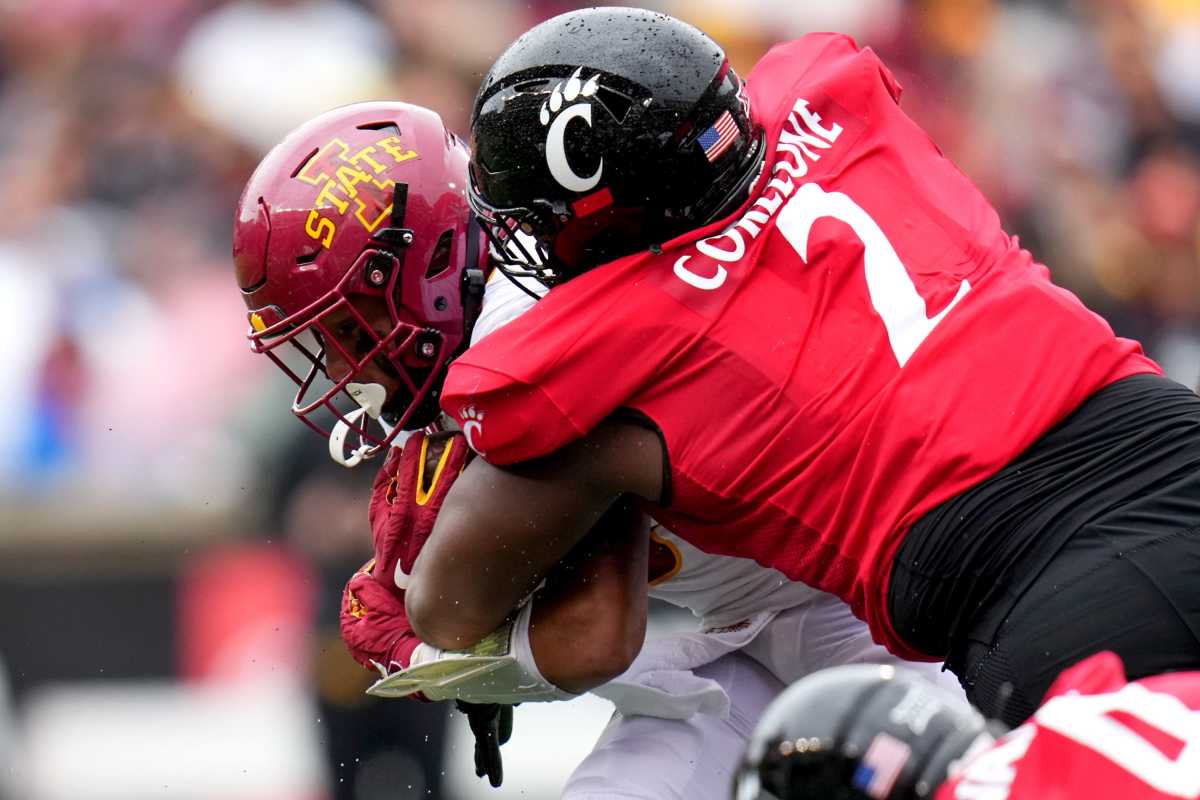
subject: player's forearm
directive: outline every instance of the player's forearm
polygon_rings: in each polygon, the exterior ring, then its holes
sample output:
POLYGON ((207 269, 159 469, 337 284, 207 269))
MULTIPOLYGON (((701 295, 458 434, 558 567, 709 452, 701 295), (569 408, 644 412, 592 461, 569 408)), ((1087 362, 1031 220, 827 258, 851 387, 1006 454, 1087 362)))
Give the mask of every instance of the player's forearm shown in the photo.
POLYGON ((618 503, 568 556, 565 564, 551 572, 547 586, 535 596, 530 634, 532 649, 538 669, 549 682, 569 692, 581 693, 609 681, 626 670, 640 651, 645 635, 647 607, 646 565, 648 545, 648 521, 631 503, 618 503))
POLYGON ((422 640, 446 649, 459 649, 471 646, 494 630, 595 523, 609 503, 594 497, 588 502, 559 502, 547 497, 513 514, 513 503, 521 503, 523 477, 497 468, 477 458, 450 491, 434 530, 414 566, 406 596, 409 619, 422 640))
POLYGON ((602 423, 588 435, 546 458, 502 469, 475 458, 448 492, 433 532, 416 561, 406 594, 409 618, 422 640, 451 649, 470 646, 489 634, 594 525, 619 496, 626 493, 657 501, 662 493, 663 453, 658 434, 639 426, 614 421, 602 423))

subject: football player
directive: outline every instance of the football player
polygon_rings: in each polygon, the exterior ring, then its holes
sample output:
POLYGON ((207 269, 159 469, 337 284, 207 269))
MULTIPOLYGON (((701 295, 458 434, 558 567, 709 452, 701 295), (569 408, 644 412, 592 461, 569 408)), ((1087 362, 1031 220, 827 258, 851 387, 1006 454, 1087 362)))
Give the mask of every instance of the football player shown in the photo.
POLYGON ((760 710, 790 681, 829 664, 892 660, 842 602, 744 559, 707 555, 660 527, 650 532, 639 516, 621 508, 516 616, 470 653, 445 652, 420 642, 405 619, 404 596, 409 574, 445 498, 471 454, 461 433, 438 432, 435 397, 448 362, 463 349, 471 329, 476 340, 519 316, 535 303, 520 287, 496 272, 483 290, 488 247, 466 206, 466 149, 430 111, 399 103, 373 103, 340 108, 301 126, 268 154, 248 182, 235 217, 234 261, 250 317, 252 345, 277 362, 299 387, 292 409, 312 427, 328 434, 333 458, 352 466, 375 454, 383 455, 369 510, 376 557, 350 580, 342 605, 343 635, 359 663, 383 673, 374 693, 395 697, 420 692, 430 699, 464 699, 488 704, 468 709, 478 741, 477 769, 500 782, 498 747, 512 718, 493 704, 565 698, 598 684, 620 712, 572 779, 566 797, 721 797, 760 710), (651 642, 639 653, 644 630, 648 580, 652 594, 690 609, 701 619, 698 633, 651 642))
POLYGON ((445 648, 468 645, 489 633, 619 496, 634 495, 652 516, 704 553, 742 557, 845 599, 890 651, 910 659, 946 660, 978 707, 1013 724, 1027 717, 1061 669, 1102 648, 1118 652, 1132 677, 1200 666, 1200 401, 1066 291, 1003 230, 992 206, 900 109, 901 86, 875 54, 838 34, 812 34, 773 48, 742 82, 716 43, 690 25, 646 10, 616 8, 573 11, 531 29, 501 55, 484 79, 473 109, 470 199, 510 272, 554 287, 531 311, 481 341, 450 367, 441 401, 479 455, 459 478, 412 573, 405 602, 421 638, 445 648))
MULTIPOLYGON (((272 359, 298 386, 292 409, 306 424, 329 437, 331 457, 349 467, 392 449, 375 482, 370 517, 377 554, 386 558, 389 572, 365 570, 380 581, 357 583, 358 596, 346 615, 351 621, 385 609, 374 584, 403 599, 403 572, 396 572, 402 553, 415 555, 428 531, 414 524, 414 515, 440 506, 438 487, 448 487, 467 455, 466 445, 444 438, 429 447, 418 437, 405 462, 391 445, 412 429, 438 424, 437 396, 448 362, 463 349, 483 295, 484 237, 470 215, 465 196, 467 150, 432 111, 400 103, 368 103, 338 109, 299 127, 265 157, 247 183, 235 214, 233 252, 237 280, 248 308, 252 348, 272 359), (415 466, 428 449, 435 461, 429 486, 421 486, 415 466), (403 485, 395 479, 401 467, 407 469, 403 485)), ((610 536, 625 571, 611 573, 618 580, 638 572, 634 592, 617 585, 600 569, 568 609, 577 614, 591 602, 604 605, 588 639, 565 651, 571 659, 552 660, 559 648, 543 645, 541 665, 555 685, 537 682, 547 695, 583 680, 589 687, 623 670, 637 653, 645 623, 646 536, 641 526, 629 537, 610 536)), ((498 783, 501 776, 497 748, 511 711, 477 705, 466 708, 477 737, 477 769, 498 783)), ((356 625, 354 645, 386 667, 407 666, 417 643, 387 627, 383 644, 371 642, 369 625, 356 625)), ((542 603, 538 636, 554 643, 561 610, 552 603, 542 603)))
MULTIPOLYGON (((467 156, 465 148, 431 111, 401 104, 361 104, 309 121, 268 153, 248 181, 234 215, 233 253, 236 277, 249 311, 251 349, 269 356, 298 385, 292 411, 309 426, 330 437, 330 454, 349 467, 383 451, 407 429, 433 424, 438 416, 437 397, 448 362, 466 345, 467 320, 477 314, 483 290, 478 231, 468 219, 460 182, 467 156), (397 384, 398 389, 386 397, 380 381, 397 384)), ((478 732, 477 763, 497 781, 499 708, 464 707, 478 732)))
POLYGON ((1195 800, 1200 797, 1200 672, 1181 672, 1128 682, 1120 658, 1103 651, 1068 669, 1059 677, 1035 715, 1006 735, 1003 726, 988 722, 965 702, 902 668, 857 666, 834 668, 805 678, 787 690, 768 708, 754 734, 734 788, 734 800, 916 800, 933 797, 937 800, 1195 800))

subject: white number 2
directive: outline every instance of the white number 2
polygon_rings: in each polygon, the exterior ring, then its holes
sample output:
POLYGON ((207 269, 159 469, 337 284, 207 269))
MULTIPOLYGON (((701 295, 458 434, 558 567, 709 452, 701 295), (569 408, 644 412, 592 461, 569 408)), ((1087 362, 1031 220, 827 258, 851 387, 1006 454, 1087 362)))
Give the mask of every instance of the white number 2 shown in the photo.
POLYGON ((925 303, 892 245, 877 223, 847 195, 837 192, 826 192, 816 183, 806 183, 799 188, 779 213, 777 227, 804 261, 808 263, 808 241, 812 226, 819 218, 830 217, 841 221, 852 229, 864 246, 864 264, 868 289, 872 305, 883 321, 891 347, 901 368, 948 313, 970 290, 970 283, 964 278, 951 302, 932 318, 928 317, 925 303))
POLYGON ((1053 699, 1036 713, 1036 722, 1091 749, 1120 766, 1143 782, 1165 794, 1182 797, 1196 797, 1200 792, 1200 712, 1191 710, 1174 696, 1149 690, 1137 684, 1129 684, 1117 692, 1099 695, 1068 694, 1053 699), (1173 759, 1143 737, 1111 716, 1109 712, 1120 712, 1135 718, 1181 742, 1182 750, 1173 759))

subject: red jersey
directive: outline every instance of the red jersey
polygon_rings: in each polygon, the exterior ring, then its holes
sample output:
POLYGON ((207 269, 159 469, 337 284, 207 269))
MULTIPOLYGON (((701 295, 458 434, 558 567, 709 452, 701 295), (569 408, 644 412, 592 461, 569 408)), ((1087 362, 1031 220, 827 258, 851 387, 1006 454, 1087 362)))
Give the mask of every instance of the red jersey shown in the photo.
POLYGON ((960 774, 939 789, 937 800, 1153 800, 1200 799, 1200 672, 1161 675, 1128 684, 1119 657, 1104 651, 1065 671, 1051 688, 1047 700, 1026 724, 1009 733, 986 751, 969 759, 960 774))
POLYGON ((898 107, 899 85, 874 54, 841 35, 815 34, 772 49, 748 76, 747 93, 755 118, 767 132, 767 162, 745 205, 730 218, 597 268, 556 287, 528 313, 487 337, 452 364, 442 398, 443 409, 458 420, 474 449, 501 466, 545 455, 582 436, 620 408, 638 411, 660 428, 669 458, 669 494, 651 515, 705 552, 746 557, 847 600, 882 644, 905 658, 930 658, 903 644, 886 617, 887 580, 904 532, 928 510, 992 475, 1099 388, 1131 374, 1158 371, 1135 342, 1122 340, 1003 232, 992 206, 898 107))

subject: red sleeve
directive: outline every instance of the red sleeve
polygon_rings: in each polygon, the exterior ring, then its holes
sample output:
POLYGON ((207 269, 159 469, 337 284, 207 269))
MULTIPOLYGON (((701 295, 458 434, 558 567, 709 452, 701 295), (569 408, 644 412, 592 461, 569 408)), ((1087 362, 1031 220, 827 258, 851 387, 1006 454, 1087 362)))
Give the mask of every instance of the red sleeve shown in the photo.
POLYGON ((472 448, 493 464, 506 465, 544 456, 581 437, 620 408, 627 407, 642 388, 650 384, 687 333, 677 324, 661 324, 663 296, 640 278, 639 256, 632 256, 590 271, 556 288, 526 313, 483 339, 456 360, 449 369, 441 400, 442 409, 457 421, 472 448))
POLYGON ((516 463, 553 452, 587 432, 576 425, 565 411, 540 387, 472 363, 456 363, 448 375, 442 398, 442 408, 457 421, 472 449, 492 463, 502 465, 516 463))

